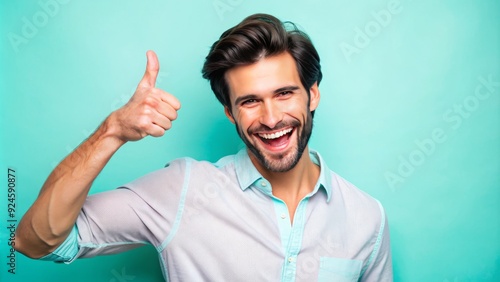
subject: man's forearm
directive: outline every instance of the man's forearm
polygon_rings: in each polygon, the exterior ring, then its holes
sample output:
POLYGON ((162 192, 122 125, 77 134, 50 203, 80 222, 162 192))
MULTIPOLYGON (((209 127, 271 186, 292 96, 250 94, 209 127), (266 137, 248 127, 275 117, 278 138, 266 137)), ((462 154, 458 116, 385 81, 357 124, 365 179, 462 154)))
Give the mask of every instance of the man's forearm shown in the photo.
POLYGON ((112 130, 109 120, 113 118, 110 116, 93 134, 59 164, 50 175, 44 184, 36 201, 21 220, 16 235, 16 249, 30 257, 41 257, 51 252, 64 241, 72 228, 84 203, 92 183, 112 156, 124 142, 112 134, 112 130))

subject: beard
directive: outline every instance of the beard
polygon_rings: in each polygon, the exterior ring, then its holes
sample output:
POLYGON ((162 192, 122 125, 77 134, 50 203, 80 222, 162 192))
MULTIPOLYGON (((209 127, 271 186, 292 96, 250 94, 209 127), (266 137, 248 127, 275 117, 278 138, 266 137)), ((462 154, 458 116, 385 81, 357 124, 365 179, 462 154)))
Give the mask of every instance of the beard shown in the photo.
MULTIPOLYGON (((313 120, 311 112, 307 111, 307 115, 300 132, 297 132, 297 143, 287 152, 275 154, 266 154, 260 149, 253 145, 244 133, 239 125, 235 122, 236 129, 240 137, 254 156, 257 158, 261 165, 271 172, 286 172, 294 168, 302 156, 312 133, 313 120)), ((292 125, 296 131, 301 123, 297 120, 294 120, 286 122, 280 121, 272 130, 278 130, 292 125)), ((250 136, 255 134, 252 132, 271 130, 267 127, 264 128, 260 127, 258 128, 249 128, 246 132, 250 136)))

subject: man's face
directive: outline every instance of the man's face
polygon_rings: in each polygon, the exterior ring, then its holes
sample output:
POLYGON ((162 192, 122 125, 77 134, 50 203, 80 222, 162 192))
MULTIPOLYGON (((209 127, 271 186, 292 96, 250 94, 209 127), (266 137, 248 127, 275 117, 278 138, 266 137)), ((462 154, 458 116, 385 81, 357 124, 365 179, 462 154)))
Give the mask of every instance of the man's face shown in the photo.
POLYGON ((311 111, 315 110, 319 102, 319 91, 316 83, 310 88, 310 98, 300 80, 295 61, 289 53, 285 52, 279 55, 264 58, 253 64, 230 69, 226 74, 226 78, 230 91, 230 102, 233 109, 225 108, 226 115, 236 126, 239 135, 252 153, 250 156, 253 161, 257 158, 258 163, 266 169, 273 172, 283 172, 288 171, 294 167, 300 159, 307 145, 312 129, 312 120, 311 111))

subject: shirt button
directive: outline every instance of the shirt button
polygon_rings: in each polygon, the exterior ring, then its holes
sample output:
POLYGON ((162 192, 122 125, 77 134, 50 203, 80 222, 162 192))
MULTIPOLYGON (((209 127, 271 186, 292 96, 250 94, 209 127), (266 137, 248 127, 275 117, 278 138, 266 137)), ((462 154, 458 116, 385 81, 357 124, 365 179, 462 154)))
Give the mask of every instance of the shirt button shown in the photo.
POLYGON ((282 219, 285 219, 286 218, 286 214, 284 213, 282 213, 281 216, 282 219))
POLYGON ((264 182, 261 182, 261 186, 265 187, 266 186, 268 185, 264 182))
POLYGON ((293 257, 289 257, 288 260, 289 263, 292 263, 293 261, 293 257))

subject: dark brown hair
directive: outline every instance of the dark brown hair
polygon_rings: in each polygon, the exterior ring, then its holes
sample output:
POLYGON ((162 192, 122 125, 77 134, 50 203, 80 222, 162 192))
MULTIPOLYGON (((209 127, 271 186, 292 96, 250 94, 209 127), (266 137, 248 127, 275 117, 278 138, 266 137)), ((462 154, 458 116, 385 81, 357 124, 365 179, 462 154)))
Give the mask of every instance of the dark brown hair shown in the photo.
POLYGON ((303 86, 309 94, 309 90, 315 82, 320 83, 322 76, 319 56, 308 35, 298 29, 293 22, 282 22, 274 16, 263 14, 255 14, 246 18, 240 23, 224 32, 219 39, 212 46, 207 56, 202 70, 203 78, 208 79, 215 95, 220 102, 231 109, 231 104, 229 98, 229 88, 225 79, 226 71, 237 66, 252 64, 262 58, 280 54, 284 52, 289 52, 296 62, 297 69, 303 86))

